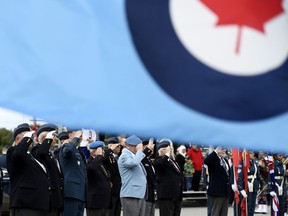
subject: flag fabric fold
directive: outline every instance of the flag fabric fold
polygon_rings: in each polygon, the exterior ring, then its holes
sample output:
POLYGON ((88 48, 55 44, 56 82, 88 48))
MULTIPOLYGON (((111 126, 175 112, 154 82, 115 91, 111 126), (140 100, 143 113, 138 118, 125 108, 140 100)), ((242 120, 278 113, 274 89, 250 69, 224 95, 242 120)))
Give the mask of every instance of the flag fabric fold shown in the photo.
POLYGON ((192 142, 202 145, 224 146, 267 150, 288 151, 288 132, 288 75, 288 48, 287 44, 288 30, 287 0, 276 5, 282 9, 277 16, 265 24, 265 33, 258 34, 252 29, 242 27, 241 51, 238 55, 233 51, 235 46, 233 27, 227 26, 228 31, 224 31, 215 26, 216 20, 211 19, 213 12, 200 1, 187 3, 173 0, 146 1, 118 0, 101 1, 77 0, 66 2, 55 0, 46 0, 40 1, 30 0, 24 1, 1 1, 0 6, 0 65, 1 77, 0 106, 72 128, 91 128, 105 133, 124 134, 136 134, 140 136, 166 137, 179 142, 192 142), (193 40, 186 42, 186 32, 192 32, 193 40), (212 44, 231 44, 226 48, 217 48, 212 44), (227 62, 220 58, 222 54, 230 56, 227 62), (266 67, 260 65, 258 58, 263 62, 268 62, 266 67), (248 56, 256 53, 260 55, 252 58, 248 56), (202 28, 212 33, 201 33, 202 28), (194 15, 198 17, 187 17, 185 13, 194 15), (189 23, 188 27, 177 23, 189 23), (212 40, 218 40, 210 44, 209 34, 212 40), (195 19, 201 23, 194 25, 195 19), (242 71, 249 74, 238 75, 242 71), (196 9, 197 13, 188 13, 196 9), (202 37, 196 36, 200 31, 202 37), (151 16, 146 16, 150 10, 151 16), (263 57, 267 53, 273 54, 263 57), (193 29, 189 28, 190 23, 193 29))

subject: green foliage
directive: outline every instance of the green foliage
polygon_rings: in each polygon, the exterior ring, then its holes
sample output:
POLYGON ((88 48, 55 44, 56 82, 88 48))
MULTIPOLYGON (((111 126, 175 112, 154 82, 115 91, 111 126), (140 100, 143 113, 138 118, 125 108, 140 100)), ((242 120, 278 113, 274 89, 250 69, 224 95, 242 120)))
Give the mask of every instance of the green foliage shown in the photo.
POLYGON ((2 148, 6 145, 10 145, 11 146, 13 142, 13 137, 12 139, 13 132, 10 130, 5 129, 7 128, 0 128, 0 149, 2 152, 2 148))

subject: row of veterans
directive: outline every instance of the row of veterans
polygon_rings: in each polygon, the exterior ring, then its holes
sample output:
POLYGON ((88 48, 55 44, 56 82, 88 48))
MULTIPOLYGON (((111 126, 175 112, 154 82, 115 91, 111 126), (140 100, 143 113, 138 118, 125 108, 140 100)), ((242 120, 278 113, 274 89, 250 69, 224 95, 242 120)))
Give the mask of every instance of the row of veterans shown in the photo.
POLYGON ((104 141, 95 141, 90 144, 90 156, 87 160, 79 147, 82 137, 82 130, 57 133, 57 126, 52 124, 45 124, 38 128, 36 132, 38 143, 34 143, 34 133, 27 123, 18 126, 13 133, 15 145, 7 150, 7 168, 10 178, 10 215, 49 216, 82 216, 86 207, 87 216, 113 216, 120 216, 122 206, 124 216, 149 216, 155 214, 155 191, 156 189, 160 215, 164 216, 179 216, 181 212, 181 207, 183 188, 183 175, 175 159, 171 140, 160 140, 157 150, 157 155, 152 164, 151 157, 155 144, 153 138, 144 142, 134 134, 125 140, 125 148, 121 146, 117 137, 111 137, 108 141, 108 150, 104 149, 104 141), (54 150, 58 138, 61 142, 61 147, 54 150))
POLYGON ((286 180, 287 170, 286 163, 283 159, 283 154, 279 153, 275 153, 273 157, 267 157, 260 151, 256 157, 253 151, 240 151, 238 150, 234 151, 231 158, 227 161, 226 154, 226 150, 221 147, 218 147, 207 156, 204 161, 208 168, 208 188, 207 192, 208 196, 208 215, 217 216, 227 216, 228 212, 229 200, 231 204, 234 200, 234 215, 237 216, 244 215, 253 216, 255 212, 258 213, 267 213, 267 200, 271 200, 271 215, 284 216, 286 211, 286 180))

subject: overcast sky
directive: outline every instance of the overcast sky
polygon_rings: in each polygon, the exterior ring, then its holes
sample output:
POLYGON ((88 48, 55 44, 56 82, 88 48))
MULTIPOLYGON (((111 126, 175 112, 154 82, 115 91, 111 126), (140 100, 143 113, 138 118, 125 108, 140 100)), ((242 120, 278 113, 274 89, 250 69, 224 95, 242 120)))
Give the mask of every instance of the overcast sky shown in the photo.
POLYGON ((18 125, 22 123, 27 123, 31 124, 33 122, 31 121, 32 117, 31 116, 25 115, 21 113, 16 112, 2 108, 0 106, 0 128, 5 128, 11 130, 13 130, 18 125))

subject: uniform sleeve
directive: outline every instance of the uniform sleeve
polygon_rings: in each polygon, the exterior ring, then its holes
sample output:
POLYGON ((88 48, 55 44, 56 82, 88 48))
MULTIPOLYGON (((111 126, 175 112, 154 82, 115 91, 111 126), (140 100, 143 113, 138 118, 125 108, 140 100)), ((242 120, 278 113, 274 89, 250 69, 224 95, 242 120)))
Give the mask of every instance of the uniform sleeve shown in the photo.
POLYGON ((134 167, 139 165, 144 157, 145 157, 145 154, 141 151, 137 151, 136 155, 133 158, 132 155, 128 157, 120 157, 119 160, 121 161, 119 161, 124 167, 129 168, 134 168, 134 167))
POLYGON ((238 176, 237 183, 238 189, 239 191, 244 190, 245 190, 244 181, 243 165, 243 162, 241 162, 238 166, 237 173, 238 171, 238 176))
POLYGON ((78 144, 80 140, 78 139, 80 138, 74 137, 72 141, 66 144, 65 143, 62 149, 62 153, 63 157, 71 157, 74 151, 75 153, 77 145, 78 144))

